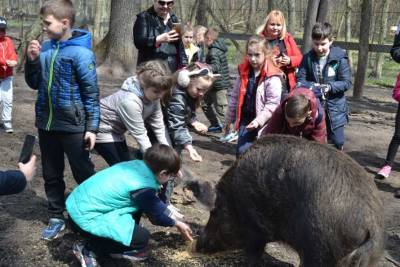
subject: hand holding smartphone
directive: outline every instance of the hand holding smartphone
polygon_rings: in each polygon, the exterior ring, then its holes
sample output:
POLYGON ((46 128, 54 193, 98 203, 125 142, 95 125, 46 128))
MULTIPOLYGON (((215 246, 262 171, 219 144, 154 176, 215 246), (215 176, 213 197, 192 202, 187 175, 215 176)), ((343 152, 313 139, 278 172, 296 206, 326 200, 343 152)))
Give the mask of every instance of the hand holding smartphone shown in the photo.
POLYGON ((35 145, 36 140, 36 136, 31 135, 27 134, 29 135, 26 135, 22 148, 19 159, 19 162, 26 163, 29 161, 33 153, 34 143, 35 145))
POLYGON ((181 31, 182 27, 181 23, 172 23, 173 27, 172 25, 172 30, 173 30, 180 35, 181 35, 181 31))

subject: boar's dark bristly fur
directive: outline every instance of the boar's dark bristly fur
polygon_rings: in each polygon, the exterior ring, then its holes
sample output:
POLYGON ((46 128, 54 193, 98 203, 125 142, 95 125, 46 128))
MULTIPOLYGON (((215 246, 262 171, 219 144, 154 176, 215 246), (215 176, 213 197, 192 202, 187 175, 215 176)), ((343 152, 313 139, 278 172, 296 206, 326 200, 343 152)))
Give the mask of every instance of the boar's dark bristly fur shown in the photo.
POLYGON ((266 242, 279 241, 286 242, 298 252, 303 266, 375 266, 382 253, 384 240, 383 221, 383 207, 375 184, 362 167, 347 155, 330 147, 291 136, 271 135, 259 140, 226 172, 217 185, 215 203, 208 222, 197 242, 197 250, 201 252, 214 252, 237 247, 245 249, 247 265, 260 265, 266 242))

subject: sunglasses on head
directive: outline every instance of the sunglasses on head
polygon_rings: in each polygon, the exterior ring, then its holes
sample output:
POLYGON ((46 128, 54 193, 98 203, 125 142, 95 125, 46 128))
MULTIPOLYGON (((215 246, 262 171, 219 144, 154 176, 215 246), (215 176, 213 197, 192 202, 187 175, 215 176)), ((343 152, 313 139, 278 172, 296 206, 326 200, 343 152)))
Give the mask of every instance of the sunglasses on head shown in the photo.
POLYGON ((174 1, 158 1, 158 4, 161 6, 163 6, 168 5, 166 6, 170 7, 174 5, 174 1))

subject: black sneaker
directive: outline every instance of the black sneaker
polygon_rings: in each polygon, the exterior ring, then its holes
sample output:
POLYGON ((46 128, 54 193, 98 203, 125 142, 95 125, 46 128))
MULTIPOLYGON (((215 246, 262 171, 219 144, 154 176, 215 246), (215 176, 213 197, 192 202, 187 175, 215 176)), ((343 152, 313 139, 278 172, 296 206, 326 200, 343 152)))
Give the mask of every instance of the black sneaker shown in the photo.
POLYGON ((394 195, 396 198, 400 198, 400 189, 396 189, 394 193, 394 195))

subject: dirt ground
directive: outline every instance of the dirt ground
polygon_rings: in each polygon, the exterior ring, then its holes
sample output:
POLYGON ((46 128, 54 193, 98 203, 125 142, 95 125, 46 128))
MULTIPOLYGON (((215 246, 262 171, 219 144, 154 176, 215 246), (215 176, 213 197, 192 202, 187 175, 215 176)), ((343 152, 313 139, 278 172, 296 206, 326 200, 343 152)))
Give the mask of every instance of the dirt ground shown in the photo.
MULTIPOLYGON (((73 242, 80 237, 68 230, 61 238, 50 242, 40 241, 40 235, 47 222, 46 201, 41 175, 40 154, 36 146, 36 153, 39 157, 38 171, 35 179, 28 187, 26 191, 18 195, 0 197, 0 266, 79 266, 72 253, 71 248, 73 242)), ((373 179, 374 174, 383 162, 394 128, 394 119, 397 106, 391 98, 391 88, 365 88, 365 99, 360 102, 353 102, 349 96, 351 111, 350 122, 346 130, 346 138, 345 151, 363 166, 370 175, 365 179, 373 179)), ((239 266, 244 263, 241 251, 233 251, 211 255, 202 255, 191 252, 191 246, 182 241, 176 230, 152 226, 146 222, 153 235, 150 244, 152 253, 149 260, 139 266, 239 266)), ((14 134, 0 133, 0 160, 2 170, 15 168, 25 134, 38 134, 34 124, 34 104, 36 97, 36 92, 27 88, 22 75, 17 75, 15 80, 14 99, 14 134)), ((234 144, 221 144, 216 141, 217 136, 201 136, 194 134, 195 146, 203 157, 203 162, 197 163, 189 162, 188 155, 184 153, 184 164, 198 179, 217 181, 234 160, 234 144)), ((385 204, 386 228, 387 235, 386 252, 378 266, 400 266, 400 200, 393 197, 393 192, 396 187, 400 187, 400 164, 396 163, 391 178, 377 183, 382 198, 385 204)), ((196 236, 207 221, 209 212, 200 203, 189 201, 178 188, 173 197, 173 202, 184 213, 196 236)), ((264 257, 266 266, 298 266, 298 255, 290 249, 279 243, 272 243, 267 246, 264 257)), ((99 80, 102 96, 108 95, 118 89, 121 81, 99 80)), ((131 266, 130 262, 106 259, 99 262, 104 266, 131 266)), ((65 174, 68 190, 72 190, 76 186, 67 164, 65 174)), ((106 166, 105 162, 97 155, 93 153, 92 158, 98 171, 106 166)), ((131 146, 135 145, 130 136, 128 141, 131 146)), ((205 116, 199 116, 203 122, 205 116)))

